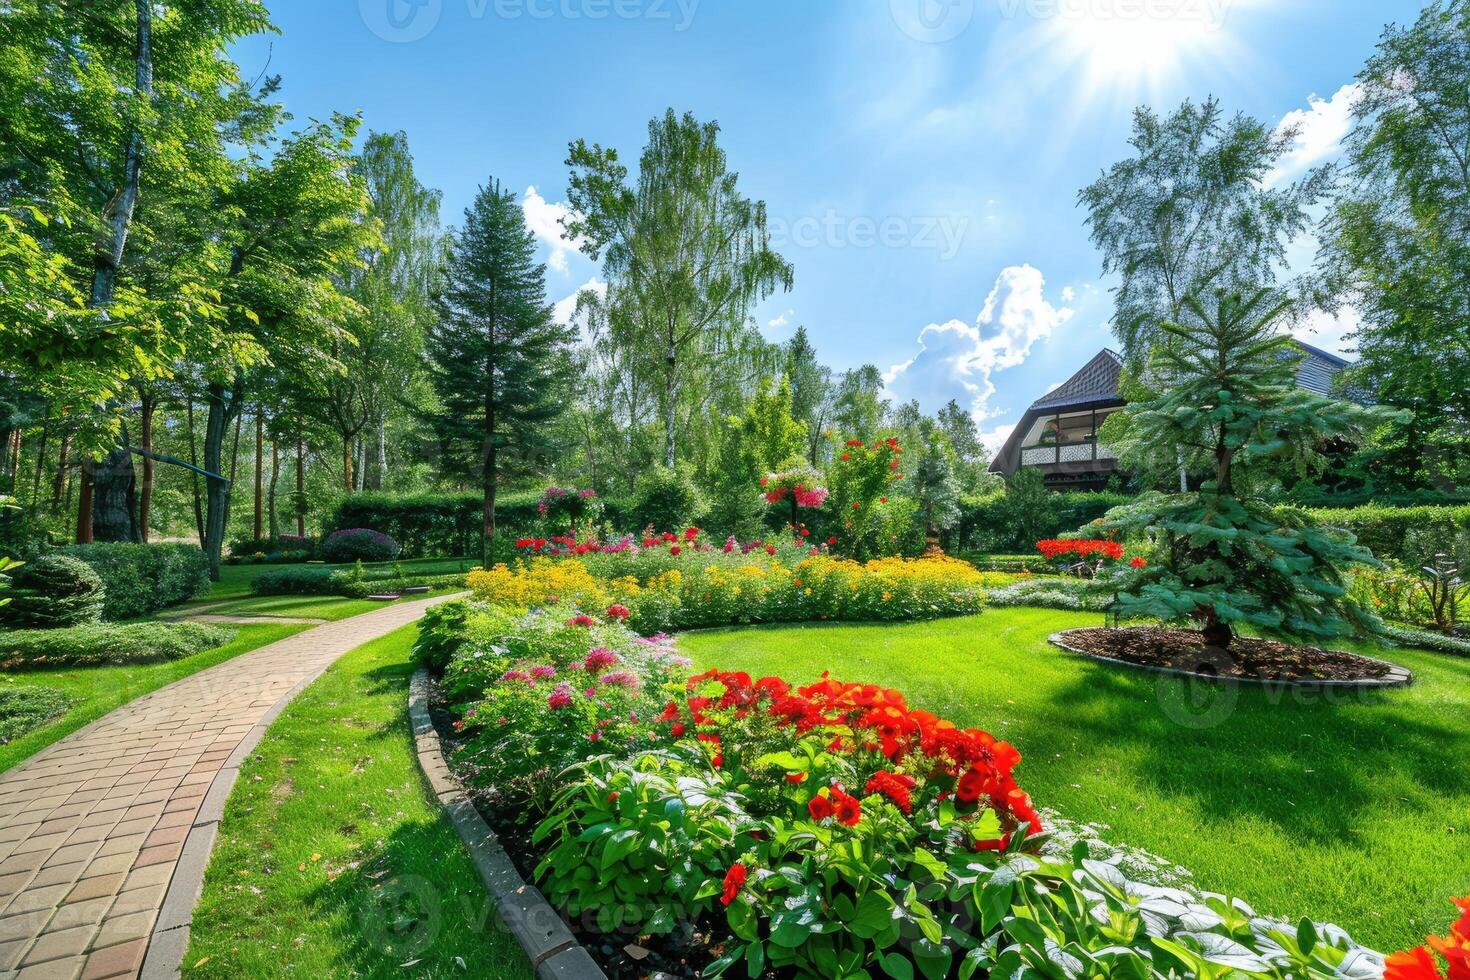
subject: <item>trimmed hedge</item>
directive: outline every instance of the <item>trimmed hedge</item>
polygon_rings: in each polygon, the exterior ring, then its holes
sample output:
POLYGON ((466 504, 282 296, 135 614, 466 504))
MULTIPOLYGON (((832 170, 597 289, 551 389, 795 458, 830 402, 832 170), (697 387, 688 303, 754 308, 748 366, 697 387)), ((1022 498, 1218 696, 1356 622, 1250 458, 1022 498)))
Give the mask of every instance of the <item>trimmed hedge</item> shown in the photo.
POLYGON ((1134 498, 1130 495, 1112 492, 1047 491, 1034 497, 1021 498, 1003 493, 982 497, 965 496, 960 499, 961 516, 952 533, 956 550, 1020 554, 1032 551, 1036 540, 1056 537, 1076 530, 1103 516, 1110 508, 1131 502, 1134 498))
POLYGON ((1376 557, 1403 560, 1402 546, 1410 530, 1429 531, 1448 540, 1457 532, 1470 531, 1470 505, 1395 507, 1371 505, 1352 508, 1327 508, 1297 509, 1324 524, 1348 530, 1356 536, 1359 544, 1370 549, 1376 557))
POLYGON ((12 579, 16 588, 8 593, 11 601, 0 608, 0 623, 16 628, 57 628, 95 623, 101 620, 106 598, 105 588, 101 578, 89 565, 73 557, 59 554, 47 554, 22 565, 12 579))
POLYGON ((144 622, 124 624, 101 624, 55 629, 0 631, 0 669, 8 670, 79 666, 138 664, 175 660, 223 645, 233 638, 234 630, 206 624, 144 622))
MULTIPOLYGON (((325 521, 324 534, 355 528, 371 528, 391 536, 402 547, 399 558, 480 556, 482 549, 482 496, 478 493, 430 493, 399 495, 377 492, 367 492, 345 496, 325 521)), ((509 492, 498 494, 495 511, 499 537, 512 539, 541 529, 542 523, 537 508, 542 498, 541 492, 509 492)), ((616 529, 627 526, 628 504, 599 497, 604 507, 604 519, 616 529)))
POLYGON ((258 595, 336 595, 352 598, 363 598, 369 595, 415 586, 429 586, 433 588, 464 585, 466 573, 451 573, 428 575, 397 574, 390 568, 368 570, 359 574, 356 570, 315 566, 299 566, 270 570, 256 577, 252 583, 252 591, 258 595))
POLYGON ((138 618, 207 594, 210 587, 207 561, 202 551, 195 545, 181 544, 96 543, 63 547, 55 552, 79 559, 89 565, 100 577, 107 593, 103 614, 105 619, 114 621, 138 618))

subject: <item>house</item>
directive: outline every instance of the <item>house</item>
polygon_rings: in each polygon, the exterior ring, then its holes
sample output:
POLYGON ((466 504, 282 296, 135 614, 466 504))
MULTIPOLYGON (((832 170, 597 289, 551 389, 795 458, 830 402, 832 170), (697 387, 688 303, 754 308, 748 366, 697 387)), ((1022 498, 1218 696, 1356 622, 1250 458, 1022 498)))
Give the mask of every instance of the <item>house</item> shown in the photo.
MULTIPOLYGON (((1041 397, 1029 407, 993 461, 989 471, 1007 477, 1024 467, 1039 467, 1047 487, 1057 489, 1100 489, 1119 468, 1113 450, 1097 441, 1098 428, 1107 417, 1127 405, 1118 388, 1123 359, 1116 352, 1105 348, 1060 386, 1041 397)), ((1350 363, 1345 359, 1296 340, 1303 356, 1298 367, 1297 385, 1320 394, 1333 394, 1335 376, 1350 363)))

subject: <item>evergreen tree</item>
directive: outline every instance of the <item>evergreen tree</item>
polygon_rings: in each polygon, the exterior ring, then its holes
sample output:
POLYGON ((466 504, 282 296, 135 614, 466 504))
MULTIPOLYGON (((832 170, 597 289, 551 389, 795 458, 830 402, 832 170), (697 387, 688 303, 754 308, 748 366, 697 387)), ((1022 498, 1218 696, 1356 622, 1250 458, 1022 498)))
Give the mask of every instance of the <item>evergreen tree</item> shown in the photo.
POLYGON ((926 534, 932 536, 951 528, 958 522, 960 515, 958 503, 959 486, 955 476, 952 455, 953 451, 944 435, 936 429, 931 429, 924 444, 924 452, 913 474, 913 488, 924 517, 926 534))
POLYGON ((452 235, 442 284, 435 299, 439 320, 427 337, 432 384, 443 408, 430 417, 448 468, 479 476, 484 490, 483 520, 485 557, 490 560, 495 532, 494 510, 497 481, 506 462, 533 465, 536 454, 545 448, 545 429, 565 407, 571 373, 571 329, 555 322, 545 295, 545 266, 535 261, 535 243, 514 195, 493 181, 478 194, 465 216, 464 227, 452 235))
POLYGON ((1209 645, 1227 650, 1237 623, 1293 635, 1327 639, 1370 626, 1373 618, 1349 600, 1345 583, 1347 567, 1374 559, 1345 532, 1319 526, 1302 512, 1281 512, 1264 495, 1282 471, 1310 469, 1327 439, 1354 440, 1383 413, 1319 395, 1295 385, 1296 362, 1290 337, 1275 328, 1287 307, 1268 289, 1248 294, 1215 292, 1210 305, 1190 297, 1188 324, 1164 324, 1170 342, 1155 346, 1152 371, 1173 383, 1158 397, 1129 405, 1129 441, 1119 449, 1125 466, 1144 468, 1150 458, 1169 469, 1177 458, 1211 473, 1196 492, 1150 493, 1105 515, 1101 531, 1125 538, 1148 536, 1156 543, 1156 559, 1144 568, 1126 569, 1108 587, 1120 591, 1118 607, 1122 614, 1198 622, 1209 645))
POLYGON ((822 434, 830 421, 832 383, 830 369, 819 362, 816 350, 810 341, 804 326, 799 326, 784 348, 784 371, 790 382, 792 394, 792 417, 807 423, 807 454, 809 462, 815 466, 820 462, 819 455, 823 441, 822 434))

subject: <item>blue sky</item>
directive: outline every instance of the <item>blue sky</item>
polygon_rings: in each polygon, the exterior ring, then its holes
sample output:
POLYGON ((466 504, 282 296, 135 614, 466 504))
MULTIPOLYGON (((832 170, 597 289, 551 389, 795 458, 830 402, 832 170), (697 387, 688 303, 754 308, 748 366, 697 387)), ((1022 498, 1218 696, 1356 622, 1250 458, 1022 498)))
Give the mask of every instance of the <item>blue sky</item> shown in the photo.
MULTIPOLYGON (((597 280, 597 265, 555 238, 555 221, 566 195, 566 144, 577 137, 615 147, 636 166, 649 119, 670 107, 721 123, 723 144, 746 194, 766 201, 778 246, 795 267, 795 286, 755 311, 763 331, 779 340, 804 323, 826 362, 839 369, 873 362, 886 372, 893 397, 916 397, 931 412, 952 397, 971 408, 991 442, 1001 439, 1028 404, 1110 343, 1108 290, 1075 203, 1077 190, 1127 151, 1131 108, 1142 102, 1167 110, 1186 97, 1219 96, 1225 106, 1274 122, 1290 117, 1304 124, 1293 173, 1332 156, 1346 125, 1352 80, 1387 21, 1411 22, 1422 4, 1382 0, 546 0, 269 0, 281 36, 244 41, 236 51, 247 78, 263 70, 284 74, 284 101, 297 118, 360 110, 369 129, 407 132, 422 181, 444 191, 446 221, 456 222, 478 186, 492 175, 521 192, 530 224, 542 236, 551 296, 561 300, 597 280)), ((1320 319, 1307 328, 1318 345, 1342 351, 1345 322, 1320 319)))

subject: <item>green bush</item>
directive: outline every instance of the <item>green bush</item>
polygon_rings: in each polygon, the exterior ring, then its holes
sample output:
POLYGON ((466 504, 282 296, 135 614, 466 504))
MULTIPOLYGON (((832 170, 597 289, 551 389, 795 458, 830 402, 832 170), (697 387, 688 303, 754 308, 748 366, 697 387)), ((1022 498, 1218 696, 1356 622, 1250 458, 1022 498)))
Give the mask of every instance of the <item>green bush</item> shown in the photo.
POLYGON ((961 516, 953 534, 960 550, 1021 554, 1033 552, 1036 540, 1052 538, 1081 528, 1105 514, 1111 508, 1132 501, 1131 495, 1113 492, 1056 492, 1021 485, 1006 493, 981 497, 965 496, 960 501, 961 516))
POLYGON ((467 601, 459 600, 428 608, 421 621, 418 635, 413 649, 420 666, 436 673, 442 673, 456 654, 469 639, 464 627, 471 607, 467 601))
POLYGON ((233 637, 233 630, 206 624, 144 622, 124 624, 98 624, 55 629, 0 631, 0 669, 12 670, 67 666, 121 665, 171 661, 223 645, 233 637))
POLYGON ((398 557, 401 551, 400 544, 389 535, 366 528, 336 530, 323 541, 321 549, 322 559, 330 563, 342 563, 358 561, 373 562, 389 561, 398 557))
POLYGON ((251 580, 252 591, 258 595, 330 595, 337 594, 343 574, 340 570, 317 565, 287 567, 265 571, 251 580))
POLYGON ((1405 544, 1413 538, 1411 531, 1451 540, 1459 533, 1470 530, 1470 505, 1397 507, 1370 505, 1365 507, 1308 510, 1292 508, 1308 515, 1322 525, 1344 529, 1355 535, 1360 545, 1369 549, 1380 559, 1412 560, 1412 556, 1405 553, 1405 544))
POLYGON ((45 628, 66 627, 99 622, 102 616, 106 595, 102 579, 89 565, 75 558, 58 554, 48 554, 22 565, 13 578, 15 588, 11 594, 11 602, 0 608, 0 622, 16 628, 45 628))
POLYGON ((104 619, 115 621, 138 618, 206 594, 210 587, 207 562, 202 551, 196 545, 182 544, 97 543, 64 547, 56 552, 76 558, 89 565, 101 578, 106 590, 106 601, 103 612, 104 619))
POLYGON ((632 518, 639 529, 650 525, 656 530, 679 530, 698 523, 711 509, 704 494, 695 483, 691 470, 686 466, 667 467, 657 466, 644 471, 637 480, 632 505, 632 518))
POLYGON ((71 698, 65 693, 54 688, 35 686, 0 687, 0 744, 7 744, 17 738, 27 734, 64 712, 71 703, 71 698))

